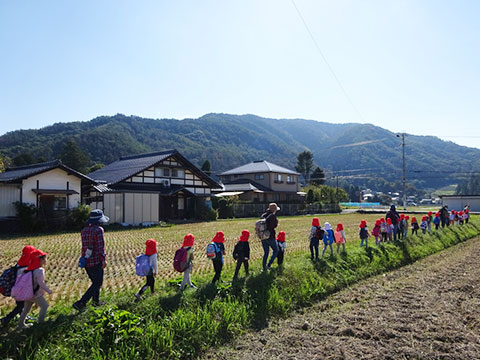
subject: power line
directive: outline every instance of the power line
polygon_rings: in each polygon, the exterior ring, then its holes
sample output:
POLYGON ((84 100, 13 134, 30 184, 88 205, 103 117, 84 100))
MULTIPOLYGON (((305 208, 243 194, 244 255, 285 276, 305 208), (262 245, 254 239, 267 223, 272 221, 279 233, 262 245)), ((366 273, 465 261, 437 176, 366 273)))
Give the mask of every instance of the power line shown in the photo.
POLYGON ((294 0, 291 1, 297 12, 312 40, 317 50, 333 76, 347 100, 350 104, 361 120, 363 122, 365 122, 364 118, 351 99, 329 62, 327 61, 326 57, 315 39, 306 22, 304 18, 298 8, 294 0))

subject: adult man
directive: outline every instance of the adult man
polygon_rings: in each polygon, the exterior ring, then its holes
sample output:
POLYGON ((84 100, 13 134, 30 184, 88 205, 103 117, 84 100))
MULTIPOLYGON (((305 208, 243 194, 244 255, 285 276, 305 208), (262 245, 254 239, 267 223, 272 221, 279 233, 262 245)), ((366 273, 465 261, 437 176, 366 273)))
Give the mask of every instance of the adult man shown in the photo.
POLYGON ((449 216, 448 207, 449 206, 445 205, 440 209, 440 215, 442 229, 445 225, 449 226, 449 216))
POLYGON ((396 210, 396 209, 395 205, 392 204, 389 211, 387 213, 385 219, 386 219, 390 218, 392 222, 393 228, 394 226, 393 233, 394 237, 394 241, 396 241, 397 237, 398 225, 398 220, 400 217, 400 216, 396 210))
POLYGON ((93 306, 97 306, 101 305, 99 298, 100 289, 103 282, 104 270, 106 266, 106 260, 104 234, 104 230, 100 225, 108 222, 109 218, 103 214, 102 210, 97 209, 92 211, 88 220, 81 232, 82 248, 82 256, 85 260, 85 270, 92 283, 80 300, 74 303, 73 307, 79 311, 83 310, 90 299, 93 301, 93 306))
POLYGON ((270 267, 277 256, 279 251, 275 236, 275 229, 278 225, 278 220, 276 214, 280 209, 276 203, 270 203, 265 213, 260 216, 266 220, 266 226, 270 234, 269 238, 265 240, 262 240, 262 246, 264 251, 263 262, 263 270, 265 271, 270 269, 270 267), (272 255, 267 265, 267 262, 270 246, 272 249, 272 255))

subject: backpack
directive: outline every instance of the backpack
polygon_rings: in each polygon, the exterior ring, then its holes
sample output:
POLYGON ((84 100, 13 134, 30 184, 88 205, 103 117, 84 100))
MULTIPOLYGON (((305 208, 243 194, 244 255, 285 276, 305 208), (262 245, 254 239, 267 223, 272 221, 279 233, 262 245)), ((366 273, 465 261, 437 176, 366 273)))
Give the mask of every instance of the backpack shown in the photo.
POLYGON ((238 260, 240 256, 239 257, 240 242, 237 242, 237 243, 234 248, 232 255, 234 260, 238 260))
POLYGON ((175 253, 173 264, 174 269, 179 272, 183 272, 188 268, 189 262, 187 258, 187 254, 188 252, 187 248, 181 247, 175 253))
POLYGON ((315 237, 314 235, 314 237, 320 240, 321 239, 323 239, 325 232, 321 227, 316 227, 315 237))
POLYGON ((269 214, 266 218, 262 218, 258 220, 255 224, 255 232, 257 236, 260 240, 265 240, 270 238, 270 232, 267 228, 267 219, 273 214, 269 214))
POLYGON ((151 268, 149 260, 149 256, 143 254, 136 257, 136 275, 141 276, 146 276, 150 274, 151 268))
POLYGON ((359 234, 361 239, 369 238, 368 237, 368 233, 366 228, 361 228, 359 234))
POLYGON ((15 283, 18 267, 19 266, 15 265, 7 269, 1 274, 0 279, 0 294, 4 295, 5 296, 11 296, 11 290, 15 283))
POLYGON ((24 301, 29 300, 33 298, 36 291, 34 287, 33 271, 29 271, 20 275, 18 279, 15 283, 11 290, 11 296, 17 301, 24 301))
POLYGON ((206 248, 206 252, 207 258, 212 260, 216 259, 217 255, 216 256, 217 251, 217 247, 213 242, 209 244, 208 244, 206 248))

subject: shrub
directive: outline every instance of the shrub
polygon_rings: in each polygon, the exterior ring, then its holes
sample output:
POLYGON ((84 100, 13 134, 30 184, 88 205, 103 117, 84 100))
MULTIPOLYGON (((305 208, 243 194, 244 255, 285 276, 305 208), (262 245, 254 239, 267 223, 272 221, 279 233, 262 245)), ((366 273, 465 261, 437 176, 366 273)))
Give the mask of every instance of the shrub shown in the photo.
POLYGON ((35 205, 16 201, 14 205, 16 209, 16 215, 20 221, 21 226, 24 231, 28 232, 32 231, 36 228, 37 224, 37 214, 38 210, 35 205))
POLYGON ((70 227, 79 228, 83 227, 87 220, 88 220, 91 210, 90 206, 84 204, 80 204, 75 208, 70 211, 68 217, 68 224, 70 227))

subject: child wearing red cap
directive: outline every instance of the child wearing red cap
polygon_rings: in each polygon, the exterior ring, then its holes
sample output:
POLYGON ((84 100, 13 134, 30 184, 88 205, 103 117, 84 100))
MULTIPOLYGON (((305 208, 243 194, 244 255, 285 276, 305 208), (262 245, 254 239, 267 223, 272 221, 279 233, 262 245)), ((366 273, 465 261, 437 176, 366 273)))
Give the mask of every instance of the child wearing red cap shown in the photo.
POLYGON ((464 211, 460 211, 458 214, 458 221, 460 225, 463 225, 464 221, 464 211))
POLYGON ((452 225, 454 224, 455 220, 455 210, 451 210, 451 212, 449 216, 449 224, 452 225))
POLYGON ((360 227, 359 235, 361 240, 361 243, 360 245, 362 248, 365 241, 365 247, 368 247, 368 238, 370 235, 370 234, 367 227, 367 222, 364 220, 362 220, 359 227, 360 227))
POLYGON ((233 280, 237 280, 239 271, 243 263, 244 266, 246 276, 250 275, 249 274, 249 267, 250 247, 248 242, 250 234, 248 230, 243 230, 239 239, 237 243, 234 248, 233 257, 237 262, 234 274, 233 280))
POLYGON ((404 222, 405 222, 403 238, 406 239, 408 234, 409 224, 409 220, 410 218, 407 214, 404 218, 404 222))
POLYGON ((286 235, 284 231, 280 231, 278 234, 276 239, 279 250, 277 257, 277 261, 279 267, 280 266, 283 264, 285 251, 286 249, 286 235))
POLYGON ((214 277, 212 280, 212 284, 213 284, 220 280, 221 273, 223 266, 223 255, 225 255, 225 249, 224 244, 225 240, 223 231, 218 231, 212 240, 215 247, 215 256, 212 260, 213 265, 215 273, 214 277))
POLYGON ((412 231, 412 235, 416 235, 419 228, 419 225, 418 225, 416 217, 412 217, 411 224, 412 231))
POLYGON ((435 224, 435 229, 438 230, 439 228, 440 223, 441 221, 440 216, 440 212, 437 212, 435 215, 434 219, 433 220, 434 226, 435 224))
POLYGON ((371 233, 375 237, 375 241, 376 245, 379 245, 381 242, 381 237, 380 230, 381 220, 379 219, 377 219, 371 233))
POLYGON ((423 234, 425 234, 428 226, 427 220, 427 216, 423 216, 422 219, 421 224, 420 222, 420 227, 421 229, 423 234))
MULTIPOLYGON (((22 254, 14 268, 16 272, 16 279, 18 279, 23 272, 24 272, 28 265, 30 260, 31 254, 35 249, 33 246, 25 246, 22 250, 22 254)), ((0 320, 2 326, 6 326, 16 315, 21 313, 23 309, 24 305, 24 301, 16 301, 16 307, 8 314, 0 320)))
POLYGON ((470 217, 469 213, 469 209, 467 207, 464 211, 464 216, 465 224, 468 224, 469 218, 470 217))
POLYGON ((184 272, 184 276, 182 281, 180 285, 180 291, 183 291, 186 285, 188 284, 190 288, 198 288, 192 284, 190 277, 193 268, 194 252, 194 242, 195 238, 193 234, 190 233, 185 235, 182 247, 187 250, 187 255, 188 267, 184 272))
POLYGON ((341 246, 343 246, 343 250, 341 251, 345 252, 346 251, 345 248, 346 238, 344 230, 343 225, 342 223, 338 223, 336 229, 335 234, 334 232, 335 241, 337 245, 337 254, 339 253, 340 247, 341 246))
POLYGON ((393 238, 394 226, 393 226, 391 218, 387 218, 386 221, 386 229, 388 241, 393 241, 393 238))
POLYGON ((403 238, 404 230, 405 223, 404 220, 405 215, 404 214, 400 214, 400 218, 398 220, 398 224, 397 235, 398 239, 402 239, 403 238))
POLYGON ((28 266, 22 275, 30 271, 32 271, 34 296, 32 299, 25 301, 23 309, 19 319, 18 326, 19 329, 26 327, 25 319, 31 309, 32 305, 35 303, 40 309, 38 320, 39 323, 43 323, 44 321, 49 304, 44 297, 45 292, 52 295, 52 290, 49 289, 45 282, 45 275, 43 267, 46 263, 46 255, 48 254, 36 249, 31 252, 28 266))
POLYGON ((427 214, 427 220, 426 218, 427 223, 427 227, 429 234, 431 231, 431 230, 433 219, 433 212, 431 211, 430 210, 427 214))
POLYGON ((314 252, 315 254, 315 260, 318 260, 319 256, 319 242, 321 238, 322 240, 324 235, 324 231, 321 227, 319 222, 319 218, 315 217, 312 220, 312 225, 311 230, 309 236, 310 244, 311 260, 314 260, 314 252))
POLYGON ((383 243, 387 241, 387 225, 384 218, 381 218, 380 221, 380 231, 383 243))
POLYGON ((146 246, 145 254, 149 259, 150 270, 146 278, 146 284, 142 286, 142 287, 135 295, 136 299, 140 299, 142 295, 149 286, 152 294, 154 294, 155 280, 154 276, 158 273, 157 244, 156 240, 152 239, 148 239, 145 244, 146 246))

